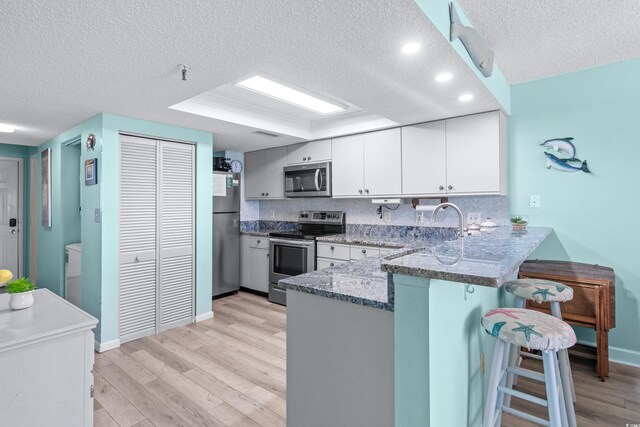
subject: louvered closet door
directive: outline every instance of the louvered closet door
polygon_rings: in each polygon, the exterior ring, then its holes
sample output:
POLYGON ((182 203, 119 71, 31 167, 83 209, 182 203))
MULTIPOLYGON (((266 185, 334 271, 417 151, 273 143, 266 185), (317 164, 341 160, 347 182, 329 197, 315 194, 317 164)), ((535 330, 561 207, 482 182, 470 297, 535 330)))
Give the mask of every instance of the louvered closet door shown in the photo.
POLYGON ((119 335, 121 343, 155 333, 156 329, 156 287, 157 265, 156 261, 157 199, 157 141, 121 135, 120 172, 120 237, 119 294, 119 335))
POLYGON ((159 162, 160 166, 159 183, 159 234, 158 238, 159 252, 159 302, 158 331, 193 322, 194 312, 194 162, 194 145, 159 141, 159 162))

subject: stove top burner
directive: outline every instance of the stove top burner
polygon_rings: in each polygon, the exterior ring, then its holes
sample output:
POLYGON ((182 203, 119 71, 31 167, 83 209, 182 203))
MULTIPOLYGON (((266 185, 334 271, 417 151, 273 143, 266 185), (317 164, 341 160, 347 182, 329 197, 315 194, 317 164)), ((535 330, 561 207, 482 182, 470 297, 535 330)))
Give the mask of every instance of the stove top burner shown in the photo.
POLYGON ((314 240, 318 236, 332 235, 345 233, 346 229, 346 218, 344 212, 336 211, 301 211, 299 214, 298 230, 277 231, 269 233, 269 237, 296 239, 314 240))

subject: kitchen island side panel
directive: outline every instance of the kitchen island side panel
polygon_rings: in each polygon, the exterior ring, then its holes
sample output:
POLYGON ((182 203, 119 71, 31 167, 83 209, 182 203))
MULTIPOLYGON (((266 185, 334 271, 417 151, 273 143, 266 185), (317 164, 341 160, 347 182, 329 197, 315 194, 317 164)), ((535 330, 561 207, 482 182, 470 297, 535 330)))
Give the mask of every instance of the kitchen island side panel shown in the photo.
POLYGON ((392 312, 326 298, 312 294, 288 290, 287 295, 287 424, 292 426, 321 427, 330 425, 336 427, 365 425, 371 427, 387 427, 394 424, 394 321, 392 312))

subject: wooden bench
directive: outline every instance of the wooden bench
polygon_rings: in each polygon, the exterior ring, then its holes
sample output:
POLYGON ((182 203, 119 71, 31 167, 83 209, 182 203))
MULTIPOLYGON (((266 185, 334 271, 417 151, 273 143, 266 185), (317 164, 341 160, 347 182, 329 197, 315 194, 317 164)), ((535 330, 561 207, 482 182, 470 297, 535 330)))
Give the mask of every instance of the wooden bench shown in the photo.
MULTIPOLYGON (((564 320, 571 324, 595 329, 597 341, 596 353, 597 375, 604 381, 609 372, 608 331, 615 326, 615 275, 613 269, 607 267, 574 262, 542 260, 530 260, 525 262, 520 266, 519 278, 536 278, 550 280, 562 283, 572 287, 574 291, 573 300, 563 303, 561 308, 564 320)), ((538 304, 527 300, 527 308, 550 313, 549 303, 538 304)))

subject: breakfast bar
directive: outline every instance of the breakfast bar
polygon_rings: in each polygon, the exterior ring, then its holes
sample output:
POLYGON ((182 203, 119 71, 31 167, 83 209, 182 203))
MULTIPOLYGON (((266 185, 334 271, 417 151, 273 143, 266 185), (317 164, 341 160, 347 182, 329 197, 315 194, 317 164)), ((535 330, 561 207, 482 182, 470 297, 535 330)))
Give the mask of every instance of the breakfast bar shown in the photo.
POLYGON ((424 426, 467 425, 481 425, 483 399, 486 388, 485 361, 491 360, 493 344, 479 326, 480 315, 489 309, 512 304, 500 287, 516 275, 519 267, 551 232, 551 228, 530 228, 524 231, 512 231, 510 227, 500 227, 491 233, 454 240, 408 238, 407 245, 384 257, 365 259, 280 281, 288 290, 288 316, 287 329, 288 421, 305 420, 306 425, 344 424, 346 419, 369 425, 424 426))

